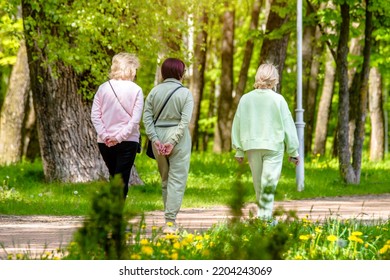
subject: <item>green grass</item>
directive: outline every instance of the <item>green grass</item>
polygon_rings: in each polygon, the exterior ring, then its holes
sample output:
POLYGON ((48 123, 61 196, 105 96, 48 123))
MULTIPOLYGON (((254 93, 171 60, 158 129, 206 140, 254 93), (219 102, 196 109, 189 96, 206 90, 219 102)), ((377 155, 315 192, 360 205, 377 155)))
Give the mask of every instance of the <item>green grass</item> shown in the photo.
MULTIPOLYGON (((86 215, 90 208, 92 195, 98 192, 107 182, 80 183, 76 184, 54 182, 50 183, 45 182, 41 161, 37 159, 34 163, 26 162, 0 168, 0 214, 27 215, 86 215)), ((303 191, 298 193, 295 178, 295 168, 286 160, 283 167, 282 174, 276 193, 276 200, 313 198, 334 196, 390 193, 389 158, 383 162, 373 163, 364 160, 362 166, 361 183, 357 185, 347 185, 342 182, 339 174, 337 160, 324 158, 307 158, 305 164, 305 182, 303 191)), ((254 202, 255 198, 250 171, 247 162, 240 168, 234 159, 233 153, 219 155, 211 153, 193 153, 187 187, 182 207, 186 208, 197 207, 211 207, 217 205, 227 205, 233 196, 232 187, 239 178, 244 189, 245 194, 244 198, 245 202, 254 202)), ((159 173, 158 175, 156 162, 142 154, 136 157, 136 166, 144 185, 131 187, 125 209, 140 212, 162 209, 162 204, 159 173)))

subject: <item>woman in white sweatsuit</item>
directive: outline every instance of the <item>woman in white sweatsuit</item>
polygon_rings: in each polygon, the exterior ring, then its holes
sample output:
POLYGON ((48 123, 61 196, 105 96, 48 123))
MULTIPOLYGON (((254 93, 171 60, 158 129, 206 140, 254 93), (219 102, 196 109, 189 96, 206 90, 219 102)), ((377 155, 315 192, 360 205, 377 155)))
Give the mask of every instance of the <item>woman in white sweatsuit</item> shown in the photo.
POLYGON ((272 215, 274 200, 274 195, 281 173, 284 153, 285 149, 291 161, 298 165, 299 161, 298 149, 299 143, 295 125, 287 104, 283 96, 272 90, 277 84, 279 79, 278 70, 272 64, 261 64, 257 71, 255 79, 254 90, 242 96, 239 103, 233 122, 232 133, 232 143, 233 147, 236 151, 235 159, 241 164, 244 157, 244 152, 247 152, 248 160, 251 170, 258 207, 258 217, 268 221, 272 219, 272 215))
POLYGON ((168 58, 163 63, 161 67, 161 71, 163 82, 153 88, 146 98, 143 116, 143 120, 147 135, 153 144, 153 150, 157 163, 162 182, 162 195, 163 199, 166 225, 163 229, 164 233, 172 233, 177 231, 175 220, 180 209, 186 186, 190 164, 191 146, 191 139, 188 127, 191 119, 193 107, 193 98, 191 93, 181 82, 185 72, 185 65, 181 60, 173 58, 168 58), (154 121, 168 96, 175 91, 164 108, 155 124, 154 121))

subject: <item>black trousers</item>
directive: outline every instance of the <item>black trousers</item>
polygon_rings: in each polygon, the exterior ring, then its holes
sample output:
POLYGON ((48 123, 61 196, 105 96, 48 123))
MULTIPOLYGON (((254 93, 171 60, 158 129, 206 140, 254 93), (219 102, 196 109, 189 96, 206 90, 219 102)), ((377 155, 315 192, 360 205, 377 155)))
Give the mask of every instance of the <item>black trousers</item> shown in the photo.
POLYGON ((117 174, 121 174, 122 179, 124 184, 124 198, 126 198, 128 192, 128 188, 131 169, 134 163, 137 151, 138 145, 140 145, 136 142, 130 141, 124 141, 112 147, 108 147, 103 143, 98 143, 99 150, 106 165, 109 171, 110 177, 113 177, 117 174))

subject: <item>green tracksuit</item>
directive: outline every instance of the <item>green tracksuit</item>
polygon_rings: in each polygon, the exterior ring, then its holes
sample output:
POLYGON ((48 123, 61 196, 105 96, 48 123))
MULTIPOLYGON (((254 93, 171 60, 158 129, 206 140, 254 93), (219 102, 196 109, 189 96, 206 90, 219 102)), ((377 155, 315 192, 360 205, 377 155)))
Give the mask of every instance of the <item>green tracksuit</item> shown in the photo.
POLYGON ((153 121, 162 107, 164 102, 170 93, 179 86, 182 85, 180 81, 170 78, 153 88, 147 97, 145 103, 143 117, 143 121, 148 138, 153 142, 158 140, 162 143, 170 143, 174 145, 172 153, 168 156, 161 156, 154 150, 162 182, 162 193, 164 205, 165 218, 167 222, 171 221, 174 222, 180 209, 186 186, 190 164, 191 146, 191 139, 188 127, 191 119, 193 107, 193 98, 191 93, 187 88, 183 87, 177 90, 170 99, 160 115, 158 120, 154 126, 153 121))

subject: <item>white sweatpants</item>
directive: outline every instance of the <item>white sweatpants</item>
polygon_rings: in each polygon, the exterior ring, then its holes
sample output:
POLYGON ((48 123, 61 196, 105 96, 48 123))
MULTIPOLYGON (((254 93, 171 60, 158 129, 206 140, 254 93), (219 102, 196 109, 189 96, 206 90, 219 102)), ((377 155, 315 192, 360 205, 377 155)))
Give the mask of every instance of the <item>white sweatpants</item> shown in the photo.
POLYGON ((274 196, 281 173, 283 162, 284 151, 274 151, 261 149, 259 150, 247 150, 248 161, 250 166, 258 208, 258 217, 262 219, 268 220, 272 218, 272 214, 274 203, 274 196))

